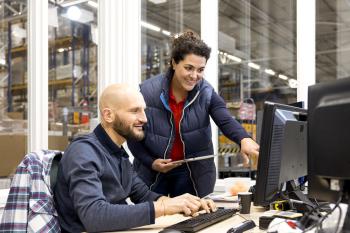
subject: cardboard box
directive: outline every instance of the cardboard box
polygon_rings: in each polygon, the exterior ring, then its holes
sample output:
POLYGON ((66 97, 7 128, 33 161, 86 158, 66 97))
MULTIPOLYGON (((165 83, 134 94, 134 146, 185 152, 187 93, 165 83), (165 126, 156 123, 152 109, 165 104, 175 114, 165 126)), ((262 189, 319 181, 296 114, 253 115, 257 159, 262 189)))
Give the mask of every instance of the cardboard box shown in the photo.
POLYGON ((7 112, 7 116, 11 119, 19 120, 23 120, 24 118, 24 113, 22 112, 7 112))
MULTIPOLYGON (((27 136, 23 134, 1 134, 0 137, 0 177, 6 177, 14 173, 16 168, 22 160, 26 154, 27 146, 27 136)), ((68 143, 68 137, 62 136, 49 136, 49 149, 58 150, 64 151, 68 143)))

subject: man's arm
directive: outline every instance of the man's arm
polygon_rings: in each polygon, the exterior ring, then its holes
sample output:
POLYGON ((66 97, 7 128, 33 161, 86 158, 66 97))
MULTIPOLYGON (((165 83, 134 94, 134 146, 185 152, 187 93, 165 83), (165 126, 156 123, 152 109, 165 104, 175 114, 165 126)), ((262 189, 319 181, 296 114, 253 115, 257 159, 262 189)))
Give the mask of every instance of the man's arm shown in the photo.
POLYGON ((130 196, 131 201, 135 202, 133 203, 152 202, 160 198, 161 196, 161 194, 156 193, 150 190, 148 186, 140 179, 135 171, 133 171, 133 182, 131 191, 130 196))
POLYGON ((107 201, 103 193, 101 181, 99 177, 103 171, 103 164, 96 158, 94 148, 81 144, 77 144, 67 153, 64 155, 70 157, 69 161, 65 164, 64 173, 69 185, 70 197, 74 204, 74 208, 84 226, 86 231, 108 231, 126 229, 154 223, 154 205, 150 202, 140 203, 135 205, 117 204, 112 204, 107 201), (81 147, 85 147, 82 152, 81 147))
POLYGON ((130 196, 132 201, 135 203, 145 202, 149 202, 153 201, 154 209, 154 213, 151 214, 157 217, 161 217, 159 216, 169 215, 177 213, 183 213, 186 215, 195 215, 200 209, 204 210, 208 213, 212 211, 216 211, 216 206, 212 200, 206 199, 201 199, 198 197, 188 194, 186 194, 172 198, 167 197, 153 192, 148 189, 148 188, 138 176, 136 172, 134 172, 133 177, 133 184, 132 191, 130 196))

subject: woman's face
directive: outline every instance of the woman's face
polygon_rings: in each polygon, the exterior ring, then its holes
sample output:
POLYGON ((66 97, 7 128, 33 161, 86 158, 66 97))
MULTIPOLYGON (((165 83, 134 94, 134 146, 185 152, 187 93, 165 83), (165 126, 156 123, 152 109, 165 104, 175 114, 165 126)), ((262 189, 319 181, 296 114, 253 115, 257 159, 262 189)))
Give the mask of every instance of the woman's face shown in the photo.
POLYGON ((207 62, 205 57, 200 56, 193 54, 187 54, 177 65, 173 59, 172 64, 172 66, 175 72, 173 78, 173 84, 175 84, 177 88, 180 88, 187 91, 191 91, 195 86, 203 77, 205 67, 207 62))

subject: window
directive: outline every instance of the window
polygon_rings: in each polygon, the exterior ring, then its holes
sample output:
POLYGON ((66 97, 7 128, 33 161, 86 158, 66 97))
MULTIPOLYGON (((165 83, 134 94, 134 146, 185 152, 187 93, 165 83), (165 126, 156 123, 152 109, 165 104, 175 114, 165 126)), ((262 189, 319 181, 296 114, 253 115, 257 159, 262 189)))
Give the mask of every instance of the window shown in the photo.
POLYGON ((142 18, 141 25, 142 29, 141 58, 141 76, 143 81, 153 76, 166 71, 169 66, 170 59, 171 45, 170 40, 173 35, 181 32, 187 29, 191 29, 200 35, 200 1, 186 0, 142 0, 142 18))
POLYGON ((57 5, 54 1, 49 1, 49 131, 51 135, 64 136, 64 138, 58 139, 61 143, 68 142, 67 136, 75 136, 76 134, 85 133, 90 130, 89 123, 90 119, 97 116, 97 46, 96 42, 97 32, 97 1, 58 1, 57 5))
POLYGON ((327 82, 333 80, 350 76, 350 15, 350 1, 346 0, 323 0, 321 1, 316 1, 316 82, 327 82))

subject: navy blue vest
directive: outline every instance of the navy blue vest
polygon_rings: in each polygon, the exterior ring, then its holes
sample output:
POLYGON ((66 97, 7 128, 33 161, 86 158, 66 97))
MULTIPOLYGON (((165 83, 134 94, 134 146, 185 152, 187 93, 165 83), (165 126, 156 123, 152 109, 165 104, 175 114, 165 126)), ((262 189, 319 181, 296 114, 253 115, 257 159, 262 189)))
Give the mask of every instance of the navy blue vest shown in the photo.
MULTIPOLYGON (((168 90, 173 73, 169 72, 168 73, 159 75, 145 81, 140 86, 140 90, 144 97, 147 107, 146 112, 148 122, 145 128, 146 137, 141 143, 148 150, 148 155, 140 154, 136 147, 133 147, 134 143, 128 144, 135 157, 134 166, 140 177, 150 186, 154 183, 157 176, 156 172, 142 162, 142 156, 151 156, 155 159, 160 158, 169 158, 174 139, 174 135, 175 127, 168 101, 169 97, 168 90)), ((211 98, 214 89, 206 80, 202 80, 189 94, 184 106, 184 112, 180 127, 180 132, 182 140, 184 144, 185 158, 207 155, 213 154, 213 149, 209 110, 211 98)), ((214 187, 216 176, 215 165, 213 159, 209 159, 189 163, 189 167, 194 185, 198 195, 202 197, 212 192, 214 187)))

